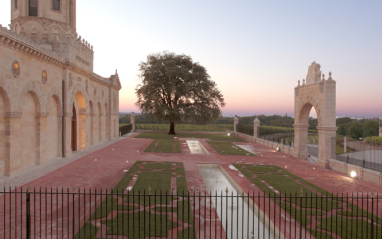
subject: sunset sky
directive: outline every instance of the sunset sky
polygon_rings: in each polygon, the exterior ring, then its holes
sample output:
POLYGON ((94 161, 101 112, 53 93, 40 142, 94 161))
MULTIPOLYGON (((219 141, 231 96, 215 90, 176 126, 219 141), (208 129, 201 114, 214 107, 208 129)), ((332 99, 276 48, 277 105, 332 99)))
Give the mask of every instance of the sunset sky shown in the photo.
MULTIPOLYGON (((255 1, 216 1, 148 0, 132 1, 110 0, 77 0, 77 33, 94 46, 95 56, 94 72, 108 78, 117 68, 123 88, 120 92, 120 112, 140 112, 134 104, 136 100, 135 88, 139 81, 138 63, 145 61, 148 54, 166 51, 189 55, 197 62, 206 67, 209 74, 224 96, 227 105, 222 109, 224 115, 284 114, 293 115, 293 93, 298 80, 306 78, 308 67, 313 61, 321 64, 321 69, 326 76, 332 70, 332 78, 337 81, 337 115, 372 117, 382 117, 382 0, 353 1, 349 0, 332 0, 312 1, 305 0, 255 1)), ((0 10, 0 25, 8 25, 10 21, 10 1, 2 0, 0 10)))

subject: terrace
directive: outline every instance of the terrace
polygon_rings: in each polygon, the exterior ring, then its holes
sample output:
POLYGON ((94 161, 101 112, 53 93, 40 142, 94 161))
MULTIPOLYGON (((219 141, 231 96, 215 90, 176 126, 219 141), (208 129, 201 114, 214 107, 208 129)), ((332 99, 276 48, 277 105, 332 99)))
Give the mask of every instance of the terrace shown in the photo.
MULTIPOLYGON (((0 226, 0 235, 6 238, 29 238, 49 238, 239 238, 379 238, 382 234, 381 230, 382 206, 380 187, 350 177, 332 170, 321 168, 305 160, 298 159, 258 144, 224 134, 180 134, 173 136, 152 132, 134 133, 112 144, 91 153, 32 181, 28 181, 28 172, 24 174, 25 180, 9 193, 2 194, 0 198, 0 216, 3 222, 0 226), (198 139, 209 154, 192 154, 184 139, 198 139), (208 184, 205 177, 213 177, 218 174, 213 170, 209 172, 209 167, 221 170, 222 175, 210 179, 208 184), (200 169, 201 165, 205 168, 204 173, 200 169)), ((8 184, 17 179, 21 183, 20 178, 8 179, 8 184)))

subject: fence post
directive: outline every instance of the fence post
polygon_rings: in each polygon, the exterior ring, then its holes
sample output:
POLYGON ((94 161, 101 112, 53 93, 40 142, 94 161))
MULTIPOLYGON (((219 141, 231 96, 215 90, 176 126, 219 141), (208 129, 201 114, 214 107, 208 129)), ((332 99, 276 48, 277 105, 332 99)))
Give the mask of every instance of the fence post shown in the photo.
POLYGON ((237 116, 238 115, 235 115, 234 122, 234 131, 236 134, 237 130, 237 125, 239 120, 237 116))
POLYGON ((346 153, 347 149, 347 140, 345 136, 344 138, 344 153, 346 153))
POLYGON ((257 118, 255 118, 254 122, 253 120, 254 126, 254 137, 255 139, 259 137, 259 128, 261 121, 257 118))
POLYGON ((27 223, 26 228, 27 226, 26 230, 26 233, 27 239, 31 239, 31 223, 30 206, 30 196, 29 189, 27 190, 26 207, 26 225, 27 223))

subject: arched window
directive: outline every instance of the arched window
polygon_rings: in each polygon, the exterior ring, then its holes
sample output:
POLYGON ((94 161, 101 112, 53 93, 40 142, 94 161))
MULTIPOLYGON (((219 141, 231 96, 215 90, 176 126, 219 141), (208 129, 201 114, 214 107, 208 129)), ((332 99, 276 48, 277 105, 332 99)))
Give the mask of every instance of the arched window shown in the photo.
POLYGON ((29 16, 38 16, 38 0, 29 0, 29 16))
POLYGON ((61 11, 60 10, 60 0, 52 0, 52 6, 53 10, 61 11))

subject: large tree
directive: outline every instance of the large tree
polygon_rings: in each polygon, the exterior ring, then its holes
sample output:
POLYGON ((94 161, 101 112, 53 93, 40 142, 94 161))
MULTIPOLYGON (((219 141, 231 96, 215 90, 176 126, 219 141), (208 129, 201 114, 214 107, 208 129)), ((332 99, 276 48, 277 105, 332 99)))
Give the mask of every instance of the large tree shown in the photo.
POLYGON ((192 119, 201 124, 209 122, 218 118, 221 114, 220 108, 225 106, 223 95, 217 88, 216 83, 210 79, 206 69, 198 63, 193 61, 191 57, 183 54, 179 55, 168 52, 161 52, 163 53, 151 54, 147 57, 147 62, 140 62, 140 78, 142 82, 136 87, 136 94, 138 98, 136 105, 141 109, 143 113, 149 113, 159 121, 166 121, 170 123, 169 134, 175 134, 175 123, 179 123, 184 119, 192 119))

